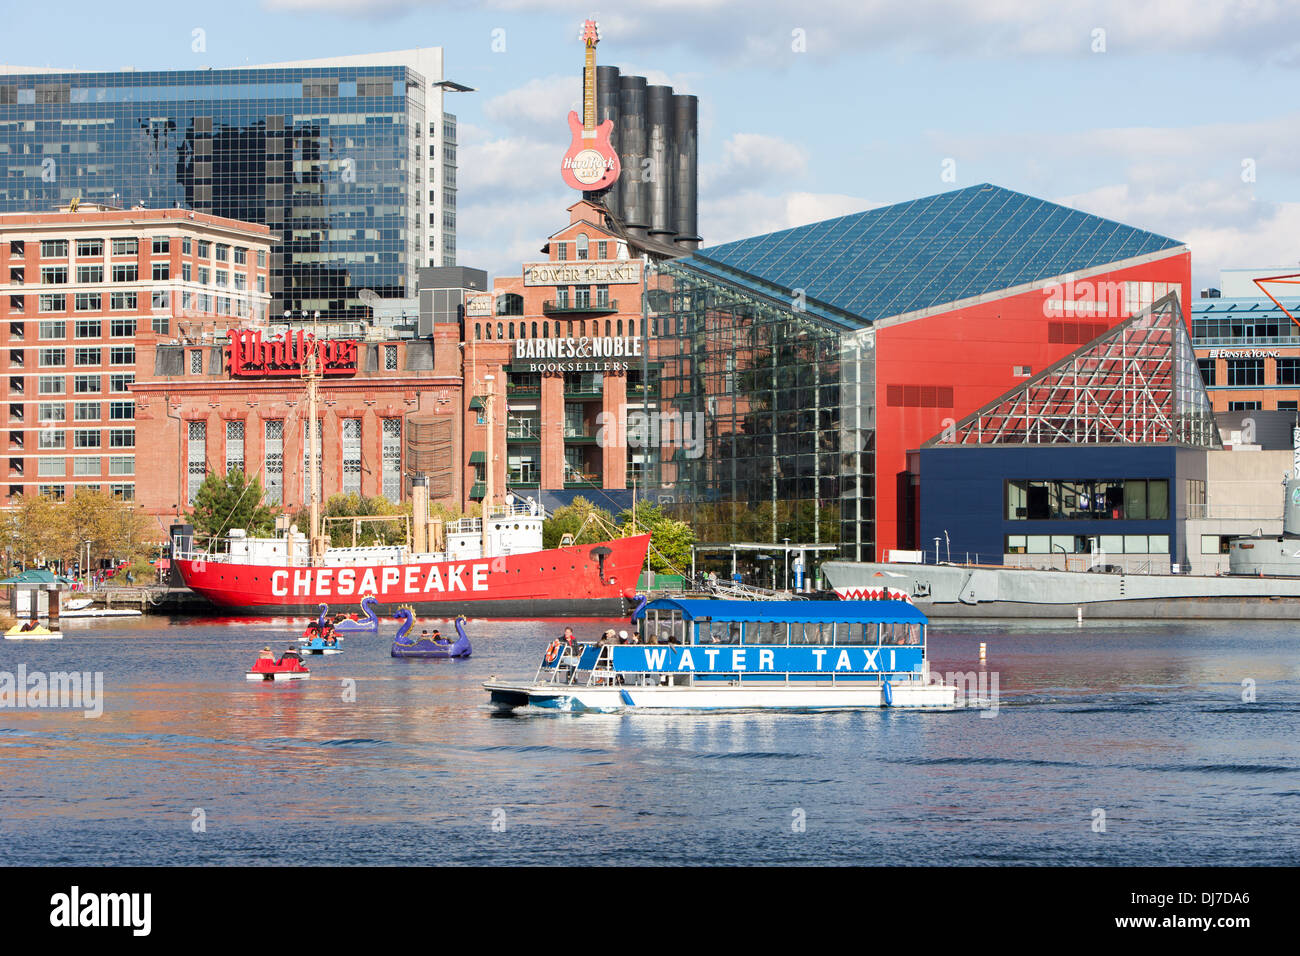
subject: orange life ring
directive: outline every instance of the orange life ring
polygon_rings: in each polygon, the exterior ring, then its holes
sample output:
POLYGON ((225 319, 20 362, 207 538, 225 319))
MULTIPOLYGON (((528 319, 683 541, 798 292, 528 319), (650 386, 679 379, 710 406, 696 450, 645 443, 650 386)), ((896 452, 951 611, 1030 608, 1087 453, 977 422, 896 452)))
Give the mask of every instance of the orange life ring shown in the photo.
POLYGON ((547 663, 551 663, 555 661, 559 653, 561 642, 557 639, 548 647, 545 658, 547 663))

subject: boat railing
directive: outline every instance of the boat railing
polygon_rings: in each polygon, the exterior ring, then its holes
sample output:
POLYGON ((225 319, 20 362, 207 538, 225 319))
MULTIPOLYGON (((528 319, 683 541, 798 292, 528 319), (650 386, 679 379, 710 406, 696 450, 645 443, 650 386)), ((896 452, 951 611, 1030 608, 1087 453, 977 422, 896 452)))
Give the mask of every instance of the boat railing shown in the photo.
MULTIPOLYGON (((542 517, 536 506, 531 507, 526 503, 516 503, 512 505, 493 506, 488 515, 489 520, 499 518, 522 517, 542 517)), ((480 532, 482 528, 482 519, 478 517, 466 517, 450 522, 447 527, 447 533, 467 533, 480 532)))
POLYGON ((803 598, 803 595, 788 591, 767 589, 762 587, 734 582, 720 582, 709 588, 710 593, 722 599, 781 601, 803 598))

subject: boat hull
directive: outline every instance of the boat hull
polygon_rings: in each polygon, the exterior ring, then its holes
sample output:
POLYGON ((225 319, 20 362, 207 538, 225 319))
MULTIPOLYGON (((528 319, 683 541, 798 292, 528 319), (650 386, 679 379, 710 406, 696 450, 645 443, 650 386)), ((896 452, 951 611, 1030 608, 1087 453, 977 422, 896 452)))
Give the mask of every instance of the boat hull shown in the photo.
POLYGON ((246 679, 250 681, 269 682, 278 682, 308 679, 311 675, 307 672, 259 672, 251 671, 246 673, 246 679))
POLYGON ((408 605, 419 615, 450 615, 461 613, 479 617, 622 616, 630 612, 637 580, 645 560, 650 535, 640 535, 618 540, 484 559, 343 567, 328 566, 305 568, 177 558, 174 563, 186 585, 225 611, 289 616, 316 615, 320 603, 343 605, 359 602, 365 594, 374 594, 380 607, 408 605))
POLYGON ((956 708, 957 688, 953 685, 912 682, 892 684, 892 703, 886 704, 882 685, 874 683, 861 686, 800 686, 758 687, 739 685, 722 687, 666 686, 580 686, 559 684, 488 681, 484 685, 491 695, 491 704, 502 709, 529 707, 561 711, 706 710, 824 710, 891 708, 945 710, 956 708))

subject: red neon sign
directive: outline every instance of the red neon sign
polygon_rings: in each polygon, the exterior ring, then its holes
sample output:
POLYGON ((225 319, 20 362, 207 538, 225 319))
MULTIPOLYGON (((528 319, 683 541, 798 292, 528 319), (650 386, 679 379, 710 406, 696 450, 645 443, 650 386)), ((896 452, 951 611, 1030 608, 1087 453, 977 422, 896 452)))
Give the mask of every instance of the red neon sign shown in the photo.
POLYGON ((272 339, 264 339, 261 330, 230 330, 228 343, 224 347, 226 367, 232 376, 292 376, 300 374, 310 355, 316 354, 320 371, 326 375, 351 375, 357 371, 358 343, 354 340, 326 340, 318 342, 303 330, 287 333, 272 339))

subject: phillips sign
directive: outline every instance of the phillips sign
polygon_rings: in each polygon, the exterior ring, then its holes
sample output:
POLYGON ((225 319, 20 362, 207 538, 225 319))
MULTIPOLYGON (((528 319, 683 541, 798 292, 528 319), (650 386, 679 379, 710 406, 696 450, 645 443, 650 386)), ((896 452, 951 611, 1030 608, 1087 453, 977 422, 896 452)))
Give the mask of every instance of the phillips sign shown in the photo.
POLYGON ((298 376, 312 353, 316 352, 319 370, 326 375, 352 375, 357 371, 358 343, 354 340, 330 340, 318 341, 304 330, 291 331, 270 339, 264 339, 262 331, 242 329, 229 331, 229 340, 224 348, 227 369, 232 376, 298 376))

